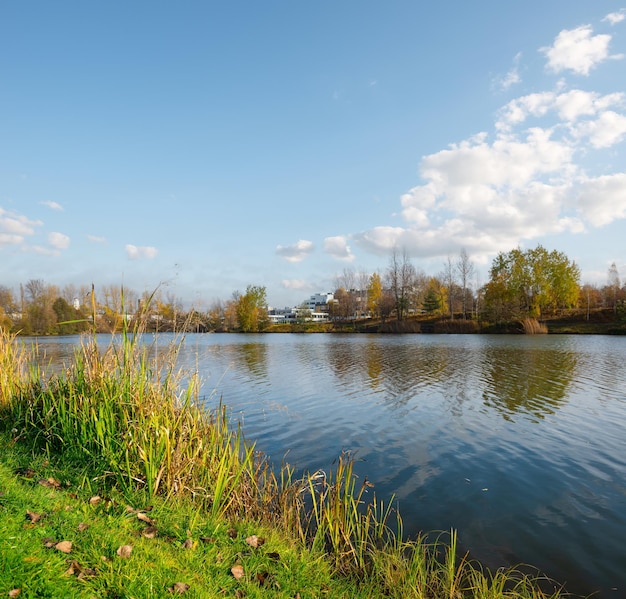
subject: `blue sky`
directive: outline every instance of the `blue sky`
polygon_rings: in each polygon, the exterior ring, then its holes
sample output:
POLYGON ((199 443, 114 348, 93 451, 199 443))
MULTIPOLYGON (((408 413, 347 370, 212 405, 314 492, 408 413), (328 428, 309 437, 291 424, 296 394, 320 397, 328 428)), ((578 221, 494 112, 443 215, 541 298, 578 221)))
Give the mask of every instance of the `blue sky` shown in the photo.
POLYGON ((384 271, 393 245, 406 248, 418 268, 435 275, 464 247, 485 279, 495 253, 539 244, 564 252, 581 266, 583 282, 604 284, 611 261, 626 279, 626 9, 617 2, 564 0, 509 2, 322 1, 52 2, 22 0, 0 5, 0 284, 13 287, 37 277, 55 285, 125 284, 139 293, 159 285, 201 308, 251 284, 265 286, 271 305, 296 305, 314 292, 331 290, 341 271, 384 271))

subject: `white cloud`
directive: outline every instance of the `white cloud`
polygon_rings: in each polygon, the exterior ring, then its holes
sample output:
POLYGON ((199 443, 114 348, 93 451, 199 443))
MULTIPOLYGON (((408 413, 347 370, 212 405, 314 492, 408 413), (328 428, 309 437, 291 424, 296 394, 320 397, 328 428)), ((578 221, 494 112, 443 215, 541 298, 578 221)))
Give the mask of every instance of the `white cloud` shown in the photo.
POLYGON ((626 18, 626 9, 622 9, 616 12, 610 13, 603 18, 602 21, 609 22, 612 26, 622 21, 626 18))
POLYGON ((33 235, 35 232, 35 227, 43 225, 42 221, 29 219, 25 216, 13 213, 0 208, 0 231, 11 234, 22 236, 33 235))
POLYGON ((626 116, 612 111, 604 111, 595 121, 587 121, 583 123, 575 129, 575 133, 582 137, 588 137, 589 141, 594 148, 607 148, 612 146, 621 141, 626 134, 626 116))
POLYGON ((352 261, 356 258, 352 253, 345 236, 335 236, 333 237, 327 237, 324 241, 324 250, 336 259, 346 261, 352 261))
POLYGON ((291 262, 300 262, 314 251, 314 245, 311 241, 305 240, 299 240, 297 243, 286 246, 278 245, 276 249, 276 254, 291 262))
POLYGON ((281 283, 282 287, 286 289, 297 290, 309 290, 312 288, 310 284, 304 280, 300 279, 284 279, 281 283))
POLYGON ((609 55, 608 47, 611 40, 611 35, 605 34, 593 35, 593 28, 589 25, 584 25, 571 30, 562 30, 556 37, 552 46, 540 48, 541 52, 545 54, 548 60, 547 66, 551 71, 558 73, 565 70, 569 70, 581 75, 588 75, 591 69, 608 59, 619 59, 624 55, 609 55))
POLYGON ((24 241, 24 237, 19 235, 6 233, 0 233, 0 247, 7 245, 19 245, 24 241))
POLYGON ((106 242, 106 238, 89 234, 87 234, 87 239, 92 242, 97 243, 102 243, 106 242))
POLYGON ((48 242, 50 246, 58 250, 65 249, 70 246, 70 237, 61 233, 57 232, 52 232, 48 234, 48 242))
POLYGON ((626 95, 620 92, 603 95, 593 92, 576 89, 558 94, 553 92, 535 93, 512 100, 499 111, 499 117, 495 128, 503 135, 508 133, 531 117, 557 116, 559 120, 558 125, 566 133, 572 134, 570 139, 563 138, 564 142, 571 145, 579 143, 585 136, 595 148, 611 146, 623 140, 625 115, 607 109, 623 107, 625 103, 626 95))
POLYGON ((504 76, 498 77, 494 80, 493 85, 501 91, 505 91, 514 85, 520 83, 522 80, 519 71, 519 64, 523 53, 518 53, 513 60, 514 65, 504 76))
POLYGON ((52 201, 43 201, 39 204, 44 205, 56 211, 62 211, 65 209, 59 203, 52 201))
POLYGON ((128 258, 132 260, 141 259, 152 259, 157 256, 158 251, 156 248, 149 246, 140 247, 130 244, 126 244, 125 249, 128 258))
POLYGON ((526 240, 567 232, 575 234, 626 217, 626 173, 597 177, 589 176, 579 159, 596 149, 612 147, 626 137, 626 116, 617 111, 626 102, 624 93, 601 94, 580 90, 534 93, 512 100, 498 112, 493 139, 484 132, 422 158, 419 168, 422 183, 401 196, 402 215, 407 227, 376 227, 351 237, 355 243, 382 255, 394 246, 405 247, 411 254, 424 258, 446 255, 464 248, 477 257, 512 248, 526 240), (537 126, 531 119, 545 121, 545 127, 537 126))
POLYGON ((29 250, 39 255, 52 256, 57 256, 61 253, 58 250, 44 247, 39 245, 35 245, 29 250))
POLYGON ((609 224, 616 219, 626 218, 626 173, 618 173, 616 174, 603 176, 585 181, 580 187, 577 199, 577 208, 582 217, 593 225, 598 227, 609 224))

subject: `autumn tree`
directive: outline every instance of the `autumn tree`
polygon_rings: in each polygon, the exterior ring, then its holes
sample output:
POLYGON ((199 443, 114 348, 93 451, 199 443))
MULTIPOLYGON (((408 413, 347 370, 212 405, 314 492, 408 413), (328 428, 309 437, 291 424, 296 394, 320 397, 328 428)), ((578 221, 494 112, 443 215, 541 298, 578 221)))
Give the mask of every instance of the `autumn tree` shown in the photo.
POLYGON ((490 279, 484 289, 484 306, 487 317, 496 322, 508 322, 521 317, 539 317, 543 314, 554 313, 559 310, 576 306, 578 300, 580 271, 575 262, 571 262, 565 254, 556 251, 549 252, 540 245, 533 249, 523 251, 517 248, 507 253, 501 253, 493 260, 490 272, 490 279))
POLYGON ((13 291, 8 287, 0 284, 0 307, 6 315, 12 314, 18 311, 18 306, 14 296, 13 291))
POLYGON ((243 332, 257 332, 263 330, 268 325, 269 321, 267 313, 266 288, 261 286, 248 285, 245 295, 239 295, 236 305, 236 312, 239 329, 243 332))
POLYGON ((451 257, 447 255, 447 259, 444 263, 443 269, 439 277, 446 289, 447 305, 449 318, 454 319, 454 302, 458 286, 456 282, 456 269, 451 257))
POLYGON ((41 279, 31 279, 25 284, 24 288, 27 305, 26 310, 26 320, 22 324, 24 332, 37 335, 47 335, 56 333, 57 318, 52 306, 55 297, 59 295, 56 288, 47 284, 41 279))
POLYGON ((368 308, 369 311, 374 317, 379 318, 381 317, 381 306, 383 298, 383 291, 382 280, 379 273, 375 272, 370 276, 367 288, 368 308))

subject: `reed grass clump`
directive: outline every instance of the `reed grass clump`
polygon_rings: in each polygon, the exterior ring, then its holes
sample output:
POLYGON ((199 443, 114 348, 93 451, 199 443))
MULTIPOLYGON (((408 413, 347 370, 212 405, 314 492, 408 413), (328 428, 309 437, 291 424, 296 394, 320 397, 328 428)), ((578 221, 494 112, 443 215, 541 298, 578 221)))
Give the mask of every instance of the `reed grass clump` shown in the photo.
POLYGON ((537 334, 548 334, 548 328, 545 324, 541 323, 535 318, 528 317, 521 320, 520 323, 524 334, 528 334, 532 335, 537 334))
POLYGON ((494 576, 458 554, 454 531, 445 543, 442 536, 432 543, 423 536, 411 542, 404 539, 400 514, 368 492, 372 486, 366 479, 360 481, 353 470, 354 458, 348 453, 341 454, 333 471, 315 471, 297 479, 288 463, 277 470, 244 439, 241 429, 230 425, 225 406, 220 402, 211 409, 198 403, 199 382, 197 375, 177 371, 176 356, 180 340, 151 360, 138 332, 125 331, 105 349, 98 346, 95 335, 83 338, 69 367, 44 379, 41 372, 27 365, 32 362, 26 347, 7 334, 0 332, 0 426, 17 443, 83 470, 86 481, 131 493, 144 492, 147 498, 174 498, 192 502, 198 511, 222 522, 254 522, 274 528, 308 552, 312 561, 322 559, 338 574, 354 582, 354 597, 441 598, 560 597, 559 589, 544 594, 531 578, 498 571, 494 576))

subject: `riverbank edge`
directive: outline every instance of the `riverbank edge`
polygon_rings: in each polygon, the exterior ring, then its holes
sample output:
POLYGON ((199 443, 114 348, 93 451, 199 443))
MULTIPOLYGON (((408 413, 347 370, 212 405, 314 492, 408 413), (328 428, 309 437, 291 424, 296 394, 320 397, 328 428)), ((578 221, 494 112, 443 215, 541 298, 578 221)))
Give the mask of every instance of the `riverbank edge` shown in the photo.
POLYGON ((25 589, 23 596, 42 596, 27 589, 35 583, 34 571, 45 571, 46 596, 88 596, 84 592, 97 592, 99 597, 164 596, 188 585, 189 596, 211 596, 205 589, 226 589, 226 596, 327 597, 513 597, 554 598, 563 596, 557 584, 514 570, 490 572, 456 552, 456 535, 406 542, 387 527, 390 507, 376 501, 365 502, 366 480, 357 484, 348 459, 333 473, 314 473, 294 482, 283 465, 278 486, 269 469, 261 472, 262 462, 247 461, 253 452, 218 414, 210 415, 187 402, 174 406, 181 397, 177 385, 163 387, 163 376, 134 359, 128 339, 107 357, 85 345, 76 363, 61 379, 42 381, 36 371, 23 369, 24 352, 7 338, 0 340, 0 421, 3 469, 0 524, 10 542, 1 551, 7 565, 1 578, 4 593, 25 589), (188 430, 197 424, 205 435, 217 434, 213 444, 192 456, 197 460, 183 477, 179 470, 162 470, 199 439, 188 430), (92 544, 72 543, 81 523, 64 517, 64 512, 79 514, 92 529, 92 544), (111 507, 100 526, 96 525, 98 514, 85 512, 102 503, 111 507), (125 518, 144 527, 131 533, 127 526, 111 527, 109 522, 126 522, 125 518), (163 454, 144 455, 164 439, 171 443, 163 454), (136 552, 138 559, 127 561, 134 537, 146 553, 136 552), (193 573, 195 583, 171 579, 177 571, 193 573), (58 594, 61 577, 69 577, 73 591, 58 594), (43 488, 53 498, 64 497, 50 507, 39 494, 43 488), (160 543, 148 543, 145 524, 154 529, 160 543), (172 558, 171 547, 196 550, 172 558), (165 542, 160 558, 147 549, 165 542), (31 494, 43 503, 41 508, 26 503, 31 494), (211 483, 205 470, 218 467, 211 483), (301 497, 308 492, 309 502, 306 513, 301 497), (130 585, 138 591, 128 594, 119 590, 130 585), (130 407, 133 419, 124 419, 130 407), (162 581, 155 592, 154 580, 162 581), (151 592, 138 592, 145 585, 151 592), (284 562, 280 555, 293 556, 284 562))

